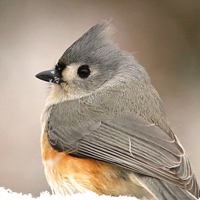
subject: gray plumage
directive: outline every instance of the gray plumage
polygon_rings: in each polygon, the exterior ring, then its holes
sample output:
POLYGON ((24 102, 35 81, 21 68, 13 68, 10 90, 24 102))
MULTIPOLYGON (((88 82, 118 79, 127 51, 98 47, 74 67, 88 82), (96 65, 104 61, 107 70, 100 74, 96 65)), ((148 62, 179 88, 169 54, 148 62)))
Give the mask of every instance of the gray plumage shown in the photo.
POLYGON ((132 55, 119 49, 119 47, 110 40, 110 27, 109 22, 103 21, 93 27, 67 49, 60 59, 57 67, 58 69, 60 64, 64 64, 64 68, 60 70, 60 84, 52 84, 52 90, 48 98, 42 117, 43 125, 47 126, 49 143, 57 150, 70 152, 71 155, 79 157, 89 158, 113 164, 135 173, 138 179, 157 199, 164 200, 170 200, 197 199, 199 196, 199 189, 189 161, 180 143, 169 126, 167 117, 163 108, 162 102, 158 94, 151 84, 150 79, 143 67, 138 64, 132 55), (90 66, 90 75, 86 78, 81 78, 73 70, 84 65, 90 66), (70 79, 66 74, 70 75, 70 79))

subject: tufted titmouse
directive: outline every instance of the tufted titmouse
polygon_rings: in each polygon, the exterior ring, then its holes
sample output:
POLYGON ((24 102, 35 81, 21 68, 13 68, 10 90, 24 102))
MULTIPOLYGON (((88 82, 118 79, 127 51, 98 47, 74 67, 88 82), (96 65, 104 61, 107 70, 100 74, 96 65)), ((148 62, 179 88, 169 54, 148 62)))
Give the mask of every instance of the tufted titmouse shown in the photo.
POLYGON ((151 84, 150 79, 143 67, 139 65, 131 54, 121 50, 109 38, 112 29, 108 21, 102 21, 94 26, 68 48, 61 57, 53 70, 45 71, 36 75, 37 78, 51 83, 51 88, 41 117, 42 127, 42 157, 47 180, 53 192, 63 194, 82 193, 88 191, 114 196, 125 195, 141 198, 163 200, 196 200, 199 196, 199 188, 189 161, 180 143, 169 126, 162 102, 157 92, 151 84))

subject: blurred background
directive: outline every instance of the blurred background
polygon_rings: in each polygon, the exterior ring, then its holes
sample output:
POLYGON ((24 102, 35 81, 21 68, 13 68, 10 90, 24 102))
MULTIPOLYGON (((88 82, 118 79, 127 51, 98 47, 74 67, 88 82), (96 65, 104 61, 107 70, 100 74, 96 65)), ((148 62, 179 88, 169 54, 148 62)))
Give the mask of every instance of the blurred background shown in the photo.
POLYGON ((171 126, 183 145, 190 159, 197 177, 200 183, 200 141, 200 25, 200 0, 194 0, 142 0, 69 0, 0 0, 0 111, 0 187, 9 188, 15 192, 30 193, 37 197, 42 191, 49 189, 44 175, 40 151, 40 117, 48 90, 47 84, 35 78, 35 74, 41 71, 53 68, 59 58, 66 49, 87 30, 102 19, 111 19, 117 31, 113 37, 114 41, 123 49, 132 53, 139 62, 145 67, 151 78, 153 84, 158 91, 165 105, 171 126))

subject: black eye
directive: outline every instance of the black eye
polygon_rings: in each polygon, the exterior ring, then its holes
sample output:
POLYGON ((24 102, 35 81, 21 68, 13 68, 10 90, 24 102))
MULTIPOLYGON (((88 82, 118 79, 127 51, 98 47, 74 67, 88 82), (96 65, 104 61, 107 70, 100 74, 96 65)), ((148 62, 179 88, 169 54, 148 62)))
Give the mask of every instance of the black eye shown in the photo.
POLYGON ((87 78, 90 74, 90 70, 88 65, 83 65, 79 67, 77 73, 78 74, 80 78, 87 78))

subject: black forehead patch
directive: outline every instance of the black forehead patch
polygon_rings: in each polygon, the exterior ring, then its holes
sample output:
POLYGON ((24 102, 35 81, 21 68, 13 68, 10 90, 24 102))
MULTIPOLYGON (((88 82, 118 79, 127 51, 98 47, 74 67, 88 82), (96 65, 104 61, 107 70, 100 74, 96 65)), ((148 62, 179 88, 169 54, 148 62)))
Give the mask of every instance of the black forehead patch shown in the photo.
POLYGON ((63 71, 66 67, 66 64, 63 62, 58 62, 55 67, 55 69, 59 71, 63 71))

